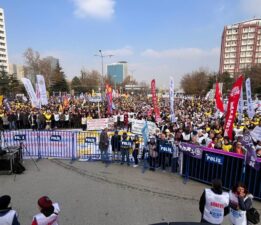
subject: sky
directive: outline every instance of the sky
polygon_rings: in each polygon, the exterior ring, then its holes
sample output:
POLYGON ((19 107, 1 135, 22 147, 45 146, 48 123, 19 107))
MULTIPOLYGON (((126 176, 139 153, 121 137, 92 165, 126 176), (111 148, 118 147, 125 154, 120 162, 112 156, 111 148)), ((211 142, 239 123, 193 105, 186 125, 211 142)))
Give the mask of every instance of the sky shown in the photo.
POLYGON ((114 63, 120 61, 128 61, 129 75, 133 75, 136 80, 149 82, 152 78, 156 79, 156 85, 165 88, 169 86, 169 76, 173 77, 177 88, 183 75, 202 68, 211 72, 218 71, 220 54, 221 37, 224 26, 253 18, 261 18, 261 0, 46 0, 42 1, 30 0, 0 0, 0 7, 4 9, 6 25, 8 51, 10 63, 24 64, 23 52, 29 47, 39 52, 41 57, 50 56, 58 57, 68 80, 80 74, 81 69, 102 71, 101 58, 95 56, 101 49, 104 55, 111 54, 115 56, 104 58, 104 68, 106 72, 106 64, 114 63))

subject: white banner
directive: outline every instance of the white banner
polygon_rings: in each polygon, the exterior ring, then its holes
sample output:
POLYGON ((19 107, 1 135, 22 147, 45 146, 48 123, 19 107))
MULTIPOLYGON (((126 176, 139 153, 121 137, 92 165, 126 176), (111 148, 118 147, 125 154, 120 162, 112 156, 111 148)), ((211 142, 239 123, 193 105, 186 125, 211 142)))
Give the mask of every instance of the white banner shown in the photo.
POLYGON ((171 122, 175 122, 175 118, 174 107, 174 82, 173 77, 170 77, 170 84, 169 91, 170 107, 170 116, 171 116, 170 120, 171 122))
POLYGON ((112 128, 114 124, 113 122, 113 118, 104 118, 100 119, 93 119, 87 120, 87 130, 102 130, 106 128, 112 128))
POLYGON ((250 132, 250 133, 252 137, 255 142, 260 141, 261 141, 261 127, 258 126, 256 127, 251 131, 250 132))
MULTIPOLYGON (((136 134, 140 134, 140 135, 142 134, 142 130, 145 125, 145 120, 138 120, 134 119, 132 122, 132 133, 136 134)), ((148 121, 147 121, 149 133, 151 134, 155 134, 156 130, 157 127, 155 123, 148 121)))
POLYGON ((251 120, 254 117, 255 113, 254 106, 251 95, 251 84, 250 79, 249 77, 246 81, 245 86, 246 84, 246 88, 247 104, 247 110, 248 116, 251 120))
POLYGON ((21 79, 24 85, 26 90, 31 102, 33 108, 34 107, 39 107, 39 105, 37 99, 36 94, 34 90, 30 80, 26 78, 23 78, 21 79))
POLYGON ((241 92, 239 101, 238 106, 238 120, 241 121, 242 121, 243 117, 243 109, 244 105, 243 98, 243 88, 241 88, 241 92))
POLYGON ((36 78, 37 76, 37 80, 38 88, 40 93, 40 97, 41 105, 47 105, 48 103, 48 101, 46 89, 45 80, 43 76, 41 75, 37 75, 36 78))

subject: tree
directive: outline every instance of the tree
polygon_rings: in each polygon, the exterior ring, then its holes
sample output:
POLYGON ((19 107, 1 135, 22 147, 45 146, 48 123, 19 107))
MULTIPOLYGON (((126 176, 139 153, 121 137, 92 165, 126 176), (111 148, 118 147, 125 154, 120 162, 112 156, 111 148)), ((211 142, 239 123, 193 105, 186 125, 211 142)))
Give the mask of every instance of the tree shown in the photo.
POLYGON ((22 83, 18 81, 16 74, 10 74, 8 78, 8 84, 9 90, 13 90, 10 92, 9 91, 10 97, 14 98, 16 94, 20 93, 24 93, 25 90, 23 85, 22 83))
POLYGON ((256 65, 248 69, 247 69, 243 72, 247 78, 245 79, 250 78, 251 82, 251 87, 253 95, 254 94, 260 94, 261 92, 261 65, 259 64, 256 65))
POLYGON ((208 85, 209 77, 207 72, 203 70, 199 70, 199 71, 192 72, 191 74, 187 74, 182 78, 181 82, 181 86, 186 94, 193 95, 204 95, 207 93, 207 89, 208 85))
POLYGON ((234 78, 227 72, 225 72, 221 74, 218 77, 218 81, 222 83, 223 83, 223 89, 222 91, 224 95, 228 95, 231 89, 234 82, 234 78))
POLYGON ((54 73, 51 79, 50 91, 53 92, 68 92, 69 90, 68 84, 65 78, 65 75, 59 63, 60 62, 58 62, 54 71, 54 73))
POLYGON ((26 74, 32 82, 33 83, 35 83, 35 76, 40 73, 40 56, 39 52, 35 51, 31 48, 28 48, 24 53, 25 62, 26 66, 25 64, 27 74, 26 74))
POLYGON ((87 91, 86 86, 85 88, 81 81, 76 75, 72 80, 71 83, 71 89, 72 89, 77 92, 80 93, 85 93, 87 91))
POLYGON ((4 68, 5 67, 1 67, 0 76, 0 94, 3 95, 7 95, 10 91, 9 87, 8 86, 9 82, 8 75, 4 68))
POLYGON ((105 82, 102 78, 99 72, 95 70, 89 71, 82 70, 81 73, 81 80, 82 84, 86 91, 91 92, 93 90, 98 90, 100 86, 103 90, 104 88, 102 84, 105 84, 105 82))

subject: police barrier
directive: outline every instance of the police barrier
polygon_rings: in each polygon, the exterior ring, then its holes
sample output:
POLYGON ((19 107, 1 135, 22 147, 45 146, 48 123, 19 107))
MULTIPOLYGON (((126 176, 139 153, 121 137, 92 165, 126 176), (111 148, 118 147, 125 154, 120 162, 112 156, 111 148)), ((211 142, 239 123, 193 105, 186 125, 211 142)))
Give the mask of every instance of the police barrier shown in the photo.
MULTIPOLYGON (((180 145, 180 149, 183 153, 181 159, 181 169, 180 174, 186 179, 190 178, 197 181, 205 183, 210 184, 214 178, 218 178, 222 180, 223 187, 227 189, 231 189, 237 182, 242 181, 247 185, 249 192, 253 194, 255 198, 261 200, 261 172, 249 166, 244 164, 245 160, 243 155, 227 152, 220 150, 206 148, 201 146, 197 146, 184 143, 180 145), (245 167, 246 176, 242 177, 243 172, 245 167)), ((260 159, 256 163, 261 163, 260 159)))
POLYGON ((55 158, 70 159, 75 160, 76 144, 75 138, 77 133, 69 131, 42 131, 20 130, 15 131, 6 131, 2 132, 1 137, 2 143, 2 147, 15 146, 20 146, 23 150, 23 155, 25 158, 30 157, 39 158, 37 159, 44 158, 48 158, 50 157, 55 158))

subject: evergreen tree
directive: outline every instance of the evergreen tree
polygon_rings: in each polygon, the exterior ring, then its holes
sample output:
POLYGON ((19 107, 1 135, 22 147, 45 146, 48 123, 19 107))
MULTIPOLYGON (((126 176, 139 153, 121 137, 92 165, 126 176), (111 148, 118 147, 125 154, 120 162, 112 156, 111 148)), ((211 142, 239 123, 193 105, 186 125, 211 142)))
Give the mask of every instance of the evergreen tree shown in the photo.
POLYGON ((54 71, 53 75, 51 79, 51 83, 50 90, 52 92, 68 92, 69 90, 68 84, 65 78, 65 75, 59 63, 60 62, 58 62, 54 71))
POLYGON ((6 96, 9 92, 10 91, 8 86, 9 82, 8 75, 6 71, 5 72, 4 67, 1 67, 0 74, 0 95, 4 95, 6 96))

